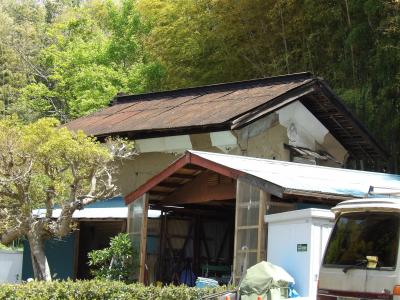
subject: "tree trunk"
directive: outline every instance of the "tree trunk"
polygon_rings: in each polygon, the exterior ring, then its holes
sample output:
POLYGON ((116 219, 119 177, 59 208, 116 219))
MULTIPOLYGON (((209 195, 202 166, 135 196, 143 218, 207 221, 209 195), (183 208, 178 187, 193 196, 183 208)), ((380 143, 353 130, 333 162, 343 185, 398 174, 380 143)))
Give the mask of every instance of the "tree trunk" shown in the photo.
POLYGON ((51 275, 50 270, 44 249, 44 241, 40 234, 34 233, 28 235, 28 239, 31 251, 32 267, 33 267, 34 275, 36 280, 45 281, 51 281, 51 275))
POLYGON ((289 58, 287 42, 285 30, 285 26, 282 9, 282 5, 280 3, 279 5, 279 9, 281 22, 282 34, 283 41, 284 45, 285 53, 285 59, 287 74, 291 73, 290 72, 289 63, 289 58))
MULTIPOLYGON (((353 44, 354 43, 350 42, 350 50, 352 67, 353 77, 353 83, 355 87, 356 81, 356 70, 354 54, 354 49, 353 44)), ((352 29, 351 20, 349 9, 348 0, 345 0, 346 12, 347 20, 349 28, 349 34, 350 34, 352 29)))

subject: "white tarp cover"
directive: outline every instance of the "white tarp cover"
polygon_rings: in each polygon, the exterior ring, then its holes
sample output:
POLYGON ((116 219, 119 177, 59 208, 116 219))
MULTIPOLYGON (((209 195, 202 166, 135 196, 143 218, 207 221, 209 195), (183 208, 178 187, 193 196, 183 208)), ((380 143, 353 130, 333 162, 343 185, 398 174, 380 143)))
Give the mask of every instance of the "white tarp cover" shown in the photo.
POLYGON ((293 277, 287 273, 284 269, 278 266, 268 262, 263 261, 248 269, 244 278, 240 284, 239 288, 240 296, 242 300, 257 300, 257 296, 262 296, 269 295, 268 299, 271 300, 280 299, 280 287, 287 288, 290 283, 294 283, 293 277))

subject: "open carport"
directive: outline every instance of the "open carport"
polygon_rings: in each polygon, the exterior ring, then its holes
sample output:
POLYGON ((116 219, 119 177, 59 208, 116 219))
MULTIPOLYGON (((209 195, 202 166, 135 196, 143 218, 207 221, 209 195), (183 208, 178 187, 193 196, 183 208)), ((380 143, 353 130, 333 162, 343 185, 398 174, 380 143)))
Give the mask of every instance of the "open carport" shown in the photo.
POLYGON ((265 259, 267 229, 264 222, 264 215, 309 207, 323 207, 328 208, 343 200, 368 195, 371 187, 400 188, 400 176, 395 175, 325 167, 249 157, 193 151, 187 151, 184 155, 130 194, 125 197, 125 202, 129 205, 128 222, 128 230, 135 244, 140 250, 140 266, 139 279, 143 282, 161 281, 166 282, 182 282, 183 271, 188 270, 198 276, 211 276, 223 282, 232 276, 233 281, 237 283, 247 268, 265 259), (147 217, 149 208, 160 210, 161 214, 159 218, 151 219, 147 217))

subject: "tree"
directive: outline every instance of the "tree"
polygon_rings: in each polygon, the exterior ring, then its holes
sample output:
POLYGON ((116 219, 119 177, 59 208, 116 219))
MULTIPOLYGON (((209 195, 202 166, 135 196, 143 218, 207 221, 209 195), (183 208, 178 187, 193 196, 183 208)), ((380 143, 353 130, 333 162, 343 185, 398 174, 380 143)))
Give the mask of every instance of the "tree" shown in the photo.
POLYGON ((119 92, 134 93, 157 90, 163 75, 163 68, 155 61, 149 60, 141 41, 141 36, 146 33, 147 28, 142 24, 140 17, 135 8, 135 0, 112 1, 100 0, 92 0, 75 7, 68 7, 51 19, 52 23, 47 25, 47 30, 43 37, 49 44, 41 50, 37 60, 38 68, 42 69, 47 74, 46 78, 35 77, 35 80, 26 85, 20 91, 21 96, 12 109, 25 119, 33 120, 39 117, 50 116, 55 117, 65 122, 71 119, 91 113, 109 104, 110 100, 119 92))
POLYGON ((122 233, 112 238, 111 238, 109 247, 99 250, 94 250, 88 253, 89 261, 89 266, 91 266, 91 273, 98 279, 120 280, 126 282, 132 282, 134 276, 135 270, 138 266, 138 253, 127 233, 122 233))
POLYGON ((43 49, 45 44, 43 39, 45 24, 45 11, 36 1, 32 0, 18 1, 4 0, 0 2, 0 115, 7 114, 11 106, 18 101, 21 90, 35 78, 43 80, 46 76, 43 70, 39 69, 37 60, 39 52, 43 49))
POLYGON ((42 119, 27 125, 15 118, 7 118, 0 121, 0 242, 6 245, 19 238, 25 237, 29 242, 31 253, 34 276, 39 280, 51 280, 51 275, 44 250, 44 241, 53 237, 63 237, 69 234, 73 227, 72 216, 75 210, 81 209, 86 205, 99 199, 103 199, 114 195, 118 190, 113 179, 117 170, 115 162, 117 157, 129 157, 132 153, 133 149, 132 145, 119 141, 109 141, 105 144, 101 144, 81 132, 74 133, 60 126, 56 119, 42 119), (44 215, 33 215, 32 210, 44 207, 45 211, 44 215), (55 207, 62 208, 59 216, 55 218, 52 213, 55 207))
POLYGON ((239 0, 235 1, 223 0, 218 1, 206 0, 191 1, 179 0, 141 0, 138 4, 138 10, 150 25, 151 29, 145 37, 147 51, 163 63, 166 69, 165 87, 172 88, 232 81, 306 71, 312 71, 315 75, 324 77, 376 136, 381 136, 392 155, 391 172, 398 172, 400 168, 400 142, 397 138, 399 130, 400 60, 400 2, 395 0, 355 0, 327 1, 305 0, 301 1, 287 0, 239 0))

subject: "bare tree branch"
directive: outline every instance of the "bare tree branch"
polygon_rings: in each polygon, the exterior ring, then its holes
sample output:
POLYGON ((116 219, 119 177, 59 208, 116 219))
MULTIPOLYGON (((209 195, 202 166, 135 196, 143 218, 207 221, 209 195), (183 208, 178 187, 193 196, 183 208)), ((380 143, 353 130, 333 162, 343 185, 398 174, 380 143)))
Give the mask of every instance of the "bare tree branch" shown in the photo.
POLYGON ((25 63, 27 63, 30 68, 34 71, 35 75, 36 75, 43 79, 47 82, 49 81, 48 79, 48 75, 46 75, 36 66, 27 58, 26 57, 22 52, 23 51, 20 51, 18 47, 12 46, 13 48, 19 55, 25 63))

